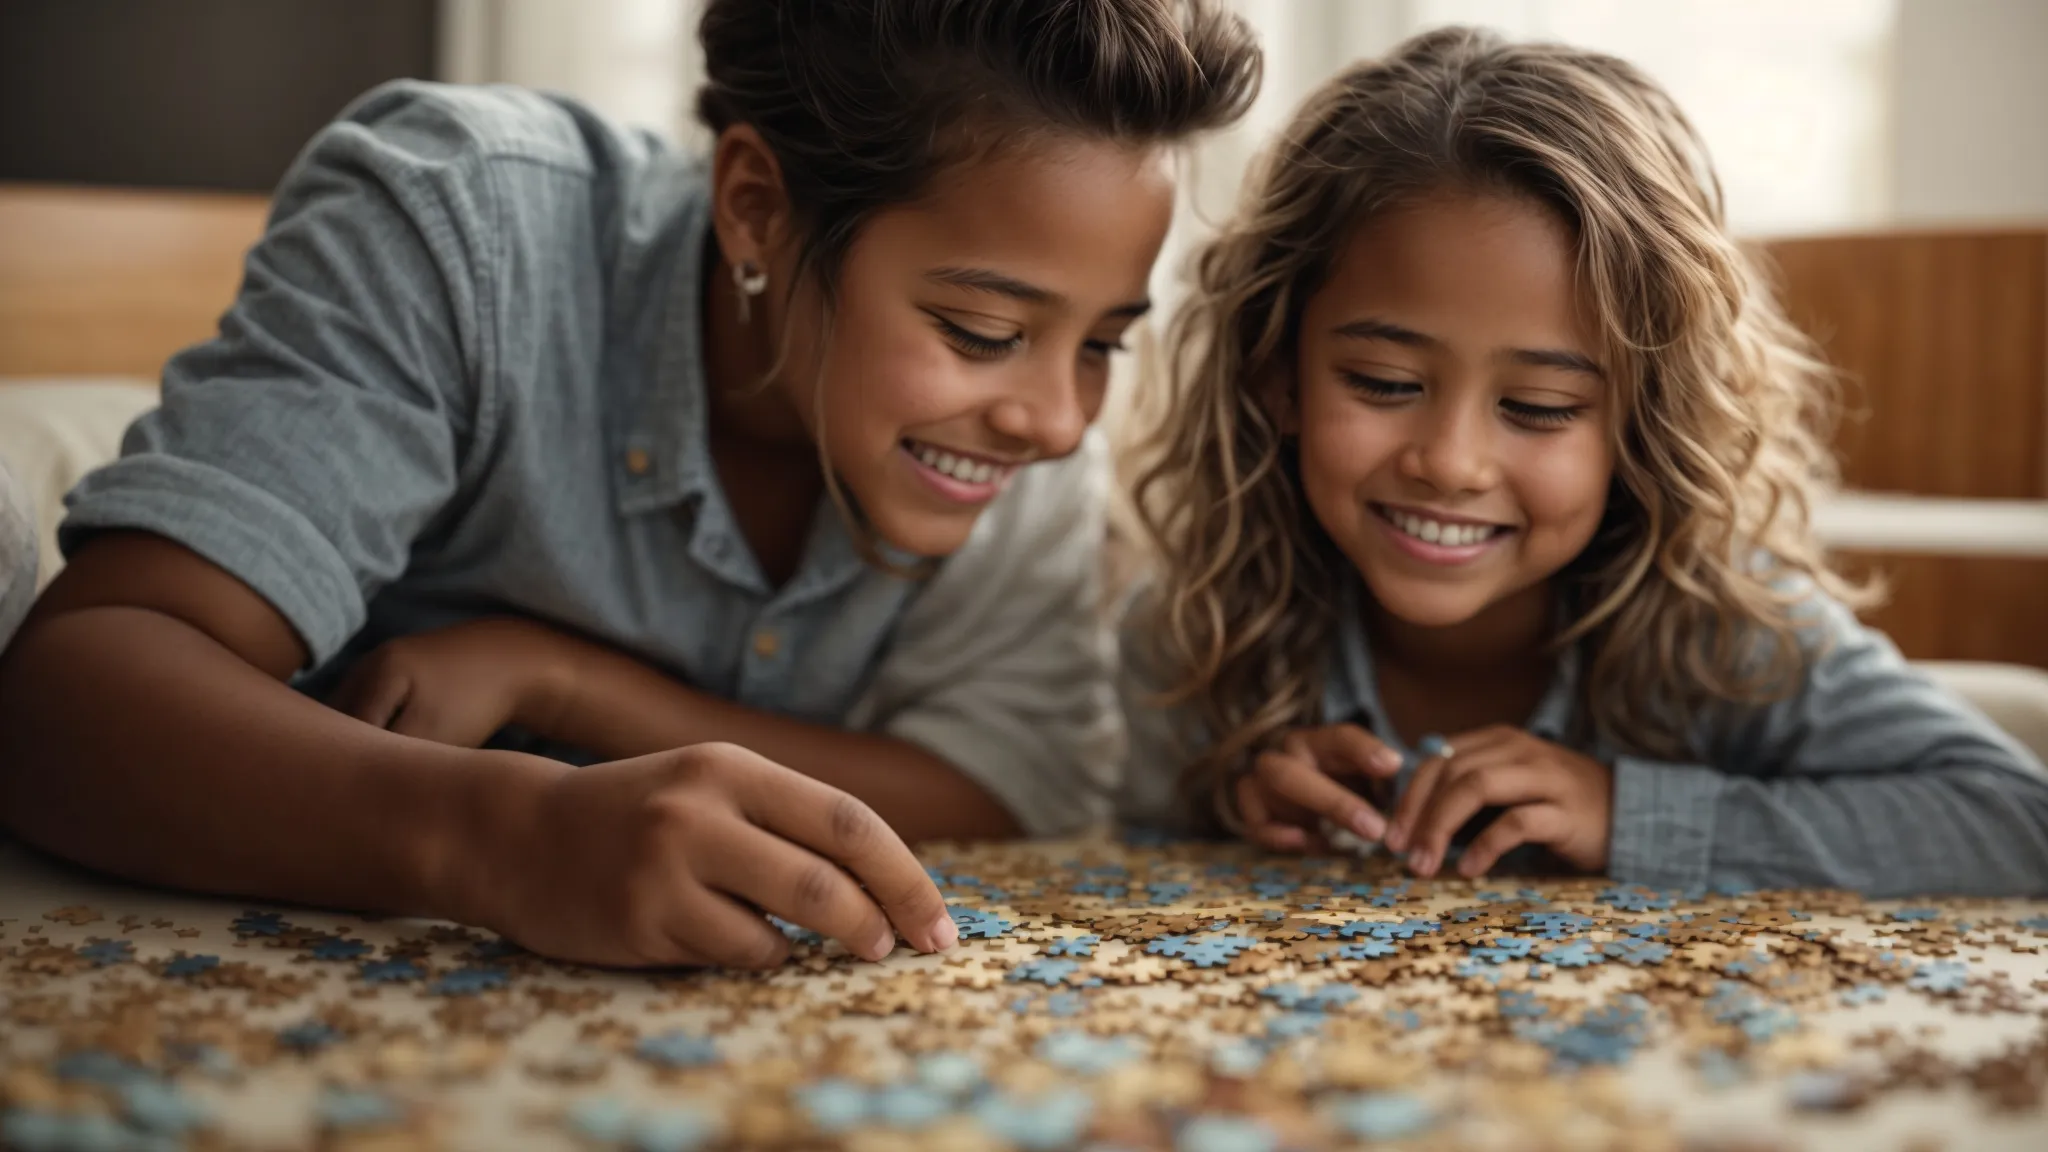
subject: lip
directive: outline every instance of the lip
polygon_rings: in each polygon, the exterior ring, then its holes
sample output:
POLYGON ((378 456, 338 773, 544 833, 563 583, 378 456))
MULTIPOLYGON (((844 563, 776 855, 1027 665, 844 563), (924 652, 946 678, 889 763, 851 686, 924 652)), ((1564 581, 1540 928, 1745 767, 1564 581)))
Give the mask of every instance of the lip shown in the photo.
POLYGON ((975 454, 961 452, 934 444, 927 445, 981 463, 1004 469, 1003 473, 990 481, 979 483, 964 481, 928 466, 912 451, 907 440, 899 440, 896 451, 922 482, 934 493, 949 502, 967 506, 981 506, 994 499, 1003 489, 1021 463, 975 454))
POLYGON ((1469 564, 1487 555, 1513 536, 1516 531, 1512 527, 1474 518, 1449 515, 1406 506, 1374 503, 1369 505, 1373 519, 1394 546, 1407 555, 1424 563, 1448 567, 1469 564), (1389 511, 1397 511, 1452 524, 1488 526, 1497 529, 1491 536, 1474 544, 1450 545, 1428 542, 1408 534, 1389 519, 1389 511))

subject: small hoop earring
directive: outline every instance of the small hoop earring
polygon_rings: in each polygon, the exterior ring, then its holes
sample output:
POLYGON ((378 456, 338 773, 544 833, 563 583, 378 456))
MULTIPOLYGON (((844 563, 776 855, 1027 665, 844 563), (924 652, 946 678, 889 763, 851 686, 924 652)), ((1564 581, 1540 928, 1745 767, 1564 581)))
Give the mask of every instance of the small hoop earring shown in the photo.
POLYGON ((732 266, 732 278, 737 291, 739 319, 742 324, 750 323, 751 299, 765 291, 768 279, 766 272, 750 261, 742 261, 732 266))

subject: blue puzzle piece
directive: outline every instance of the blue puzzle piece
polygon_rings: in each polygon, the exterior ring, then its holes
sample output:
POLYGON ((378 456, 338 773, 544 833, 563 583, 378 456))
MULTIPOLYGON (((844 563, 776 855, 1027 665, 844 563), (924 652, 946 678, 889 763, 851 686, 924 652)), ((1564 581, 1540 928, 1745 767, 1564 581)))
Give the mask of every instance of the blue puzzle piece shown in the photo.
POLYGON ((1046 949, 1046 955, 1057 957, 1091 957, 1095 946, 1101 942, 1100 937, 1094 933, 1080 936, 1056 940, 1050 943, 1046 949))
POLYGON ((842 1133, 859 1127, 867 1122, 871 1113, 871 1094, 866 1087, 835 1077, 799 1087, 794 1092, 798 1105, 808 1116, 814 1127, 827 1134, 842 1133))
POLYGON ((1668 933, 1667 929, 1663 924, 1647 923, 1638 923, 1625 926, 1622 930, 1623 934, 1636 939, 1652 939, 1666 937, 1668 933))
POLYGON ((364 963, 357 974, 365 981, 374 984, 403 983, 424 979, 427 974, 426 969, 414 960, 399 958, 364 963))
POLYGON ((2018 921, 2018 926, 2037 933, 2048 934, 2048 916, 2040 916, 2018 921))
POLYGON ((1608 941, 1603 947, 1604 955, 1632 966, 1659 964, 1670 958, 1674 952, 1668 945, 1645 939, 1608 941))
POLYGON ((1063 984, 1066 978, 1080 969, 1078 961, 1063 959, 1038 959, 1023 963, 1010 970, 1007 979, 1011 981, 1035 982, 1054 987, 1063 984))
POLYGON ((975 1118, 982 1127, 1006 1142, 1031 1152, 1048 1152, 1075 1144, 1085 1130, 1093 1111, 1093 1102, 1085 1092, 1076 1088, 1067 1088, 1033 1097, 998 1094, 984 1098, 974 1109, 975 1118))
POLYGON ((1595 898, 1620 910, 1637 913, 1667 910, 1673 906, 1674 900, 1653 890, 1636 886, 1618 886, 1606 888, 1595 898))
POLYGON ((1721 1090, 1733 1087, 1750 1078, 1747 1063, 1718 1048, 1707 1048, 1700 1053, 1697 1060, 1698 1070, 1702 1078, 1712 1090, 1721 1090))
POLYGON ((597 1143, 609 1145, 623 1142, 631 1130, 633 1118, 631 1110, 617 1098, 607 1096, 582 1099, 573 1104, 564 1114, 563 1123, 577 1134, 597 1143))
POLYGON ((1898 910, 1892 913, 1892 919, 1899 922, 1923 922, 1937 920, 1941 914, 1940 909, 1929 907, 1918 907, 1898 910))
POLYGON ((1544 961, 1561 967, 1578 968, 1604 963, 1606 956, 1597 945, 1590 941, 1577 940, 1549 949, 1541 954, 1544 961))
POLYGON ((931 1088, 915 1084, 898 1084, 884 1087, 871 1094, 869 1106, 874 1120, 886 1127, 915 1130, 928 1127, 954 1112, 954 1102, 946 1095, 931 1088))
POLYGON ((1966 987, 1969 977, 1969 965, 1964 961, 1937 961, 1926 964, 1922 964, 1908 982, 1908 986, 1914 989, 1941 995, 1957 994, 1966 987))
POLYGON ((304 1054, 316 1052, 341 1040, 341 1033, 331 1025, 323 1021, 307 1020, 281 1029, 277 1035, 278 1042, 287 1049, 304 1054))
POLYGON ((1540 912, 1524 912, 1522 916, 1525 926, 1545 939, 1562 940, 1576 935, 1593 926, 1596 922, 1592 917, 1572 912, 1544 911, 1540 912))
POLYGON ((1858 1006, 1881 1002, 1886 999, 1887 992, 1884 985, 1877 983, 1862 983, 1843 990, 1840 995, 1840 1002, 1847 1006, 1858 1006))
POLYGON ((166 963, 163 975, 172 978, 187 978, 205 973, 219 967, 221 960, 218 956, 201 954, 199 955, 182 955, 175 957, 166 963))
POLYGON ((1280 1014, 1268 1022, 1267 1036, 1277 1040, 1289 1040, 1317 1033, 1328 1019, 1325 1015, 1312 1011, 1294 1011, 1280 1014))
POLYGON ((1258 943, 1256 939, 1241 936, 1223 935, 1197 940, 1184 936, 1164 936, 1147 945, 1147 952, 1183 959, 1199 968, 1211 968, 1226 965, 1238 955, 1258 943))
POLYGON ((1007 935, 1014 927, 1013 923, 998 916, 975 909, 949 904, 946 909, 954 921, 961 939, 989 939, 1007 935))
POLYGON ((1193 884, 1181 882, 1159 882, 1149 884, 1146 890, 1152 904, 1156 906, 1169 905, 1184 899, 1193 891, 1193 884))
MULTIPOLYGON (((27 1152, 128 1152, 136 1147, 136 1135, 109 1115, 90 1113, 62 1113, 22 1107, 11 1107, 0 1113, 0 1147, 27 1152)), ((149 1145, 152 1152, 163 1145, 152 1140, 149 1145)))
POLYGON ((714 1041, 709 1037, 681 1030, 672 1030, 644 1038, 636 1045, 635 1052, 640 1058, 658 1066, 669 1068, 699 1067, 717 1063, 719 1059, 714 1041))
POLYGON ((383 1093, 371 1090, 330 1087, 323 1092, 316 1108, 316 1114, 322 1125, 337 1129, 355 1129, 372 1128, 396 1123, 404 1117, 404 1110, 396 1101, 383 1093))
POLYGON ((123 1084, 120 1090, 122 1111, 132 1125, 148 1133, 178 1137, 206 1124, 209 1118, 207 1110, 196 1100, 184 1094, 175 1084, 156 1079, 136 1079, 123 1084))
POLYGON ((321 961, 352 961, 360 959, 371 954, 373 950, 370 945, 362 941, 335 937, 323 940, 312 949, 310 954, 313 959, 321 961))
POLYGON ((707 1143, 717 1132, 717 1123, 704 1113, 689 1107, 667 1106, 648 1112, 635 1122, 630 1137, 629 1145, 633 1152, 691 1152, 707 1143))
POLYGON ((148 1070, 132 1061, 101 1049, 84 1049, 67 1054, 56 1062, 51 1071, 60 1080, 70 1082, 82 1082, 117 1088, 138 1080, 151 1079, 152 1075, 148 1070))
POLYGON ((1183 1124, 1174 1142, 1175 1152, 1272 1152, 1280 1146, 1278 1135, 1267 1126, 1251 1118, 1239 1116, 1208 1115, 1193 1117, 1183 1124))
POLYGON ((1411 1009, 1388 1009, 1383 1016, 1390 1025, 1404 1032, 1413 1032, 1422 1028, 1422 1020, 1419 1013, 1411 1009))
POLYGON ((800 945, 819 946, 825 943, 825 937, 821 934, 770 914, 765 917, 787 940, 800 945))
POLYGON ((1498 992, 1499 1002, 1498 1011, 1500 1016, 1508 1020, 1525 1019, 1541 1019, 1549 1015, 1551 1009, 1532 993, 1517 989, 1505 989, 1498 992))
POLYGON ((1336 957, 1346 960, 1370 960, 1398 954, 1401 950, 1398 946, 1387 941, 1376 939, 1364 939, 1345 944, 1335 949, 1333 953, 1336 957))
POLYGON ((1750 975, 1761 971, 1773 963, 1773 957, 1768 951, 1756 950, 1745 956, 1727 964, 1724 971, 1732 975, 1750 975))
POLYGON ((1496 937, 1486 946, 1468 948, 1468 953, 1471 957, 1497 964, 1502 964, 1530 958, 1537 943, 1533 938, 1508 935, 1496 937))
POLYGON ((974 1058, 961 1053, 931 1053, 921 1058, 916 1065, 915 1078, 917 1082, 936 1091, 957 1097, 972 1092, 984 1082, 980 1066, 974 1058))
POLYGON ((97 967, 103 967, 130 962, 135 958, 131 942, 124 940, 96 940, 78 949, 78 954, 83 958, 90 961, 97 967))
POLYGON ((1038 1045, 1038 1055, 1049 1063, 1083 1075, 1099 1075, 1140 1059, 1144 1053, 1142 1047, 1130 1037, 1100 1037, 1084 1032, 1063 1030, 1051 1033, 1038 1045))
POLYGON ((508 973, 500 968, 473 966, 447 972, 440 976, 428 990, 429 994, 454 997, 470 996, 504 987, 509 979, 508 973))
POLYGON ((237 918, 231 925, 231 930, 239 936, 253 936, 274 937, 282 934, 287 926, 281 914, 272 912, 261 912, 249 911, 237 918))
POLYGON ((1389 1141, 1402 1140, 1426 1132, 1436 1124, 1435 1114, 1428 1104, 1419 1098, 1405 1093, 1386 1092, 1354 1095, 1338 1099, 1329 1111, 1336 1125, 1350 1136, 1366 1141, 1389 1141))

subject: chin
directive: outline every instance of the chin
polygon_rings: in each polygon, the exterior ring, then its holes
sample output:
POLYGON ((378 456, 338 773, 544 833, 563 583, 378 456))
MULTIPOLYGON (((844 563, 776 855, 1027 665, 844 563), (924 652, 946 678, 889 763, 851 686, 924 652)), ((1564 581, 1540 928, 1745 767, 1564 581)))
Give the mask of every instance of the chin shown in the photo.
POLYGON ((1412 626, 1424 628, 1449 628, 1469 622, 1480 614, 1488 604, 1486 598, 1465 589, 1440 586, 1419 587, 1411 580, 1376 580, 1368 576, 1366 583, 1378 605, 1390 615, 1412 626))
POLYGON ((936 560, 950 556, 964 546, 970 537, 975 517, 945 517, 911 514, 872 517, 870 522, 875 535, 893 547, 917 557, 936 560))

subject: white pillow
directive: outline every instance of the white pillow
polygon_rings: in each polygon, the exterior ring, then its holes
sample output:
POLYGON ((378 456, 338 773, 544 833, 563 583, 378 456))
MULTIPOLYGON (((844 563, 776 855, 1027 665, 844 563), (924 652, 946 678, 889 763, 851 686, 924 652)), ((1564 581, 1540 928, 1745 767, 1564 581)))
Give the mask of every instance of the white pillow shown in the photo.
POLYGON ((125 377, 80 377, 72 378, 0 378, 0 457, 23 489, 38 539, 38 588, 46 586, 63 564, 56 545, 56 528, 63 515, 63 497, 87 472, 117 457, 123 433, 135 418, 159 404, 159 392, 155 381, 125 377))

